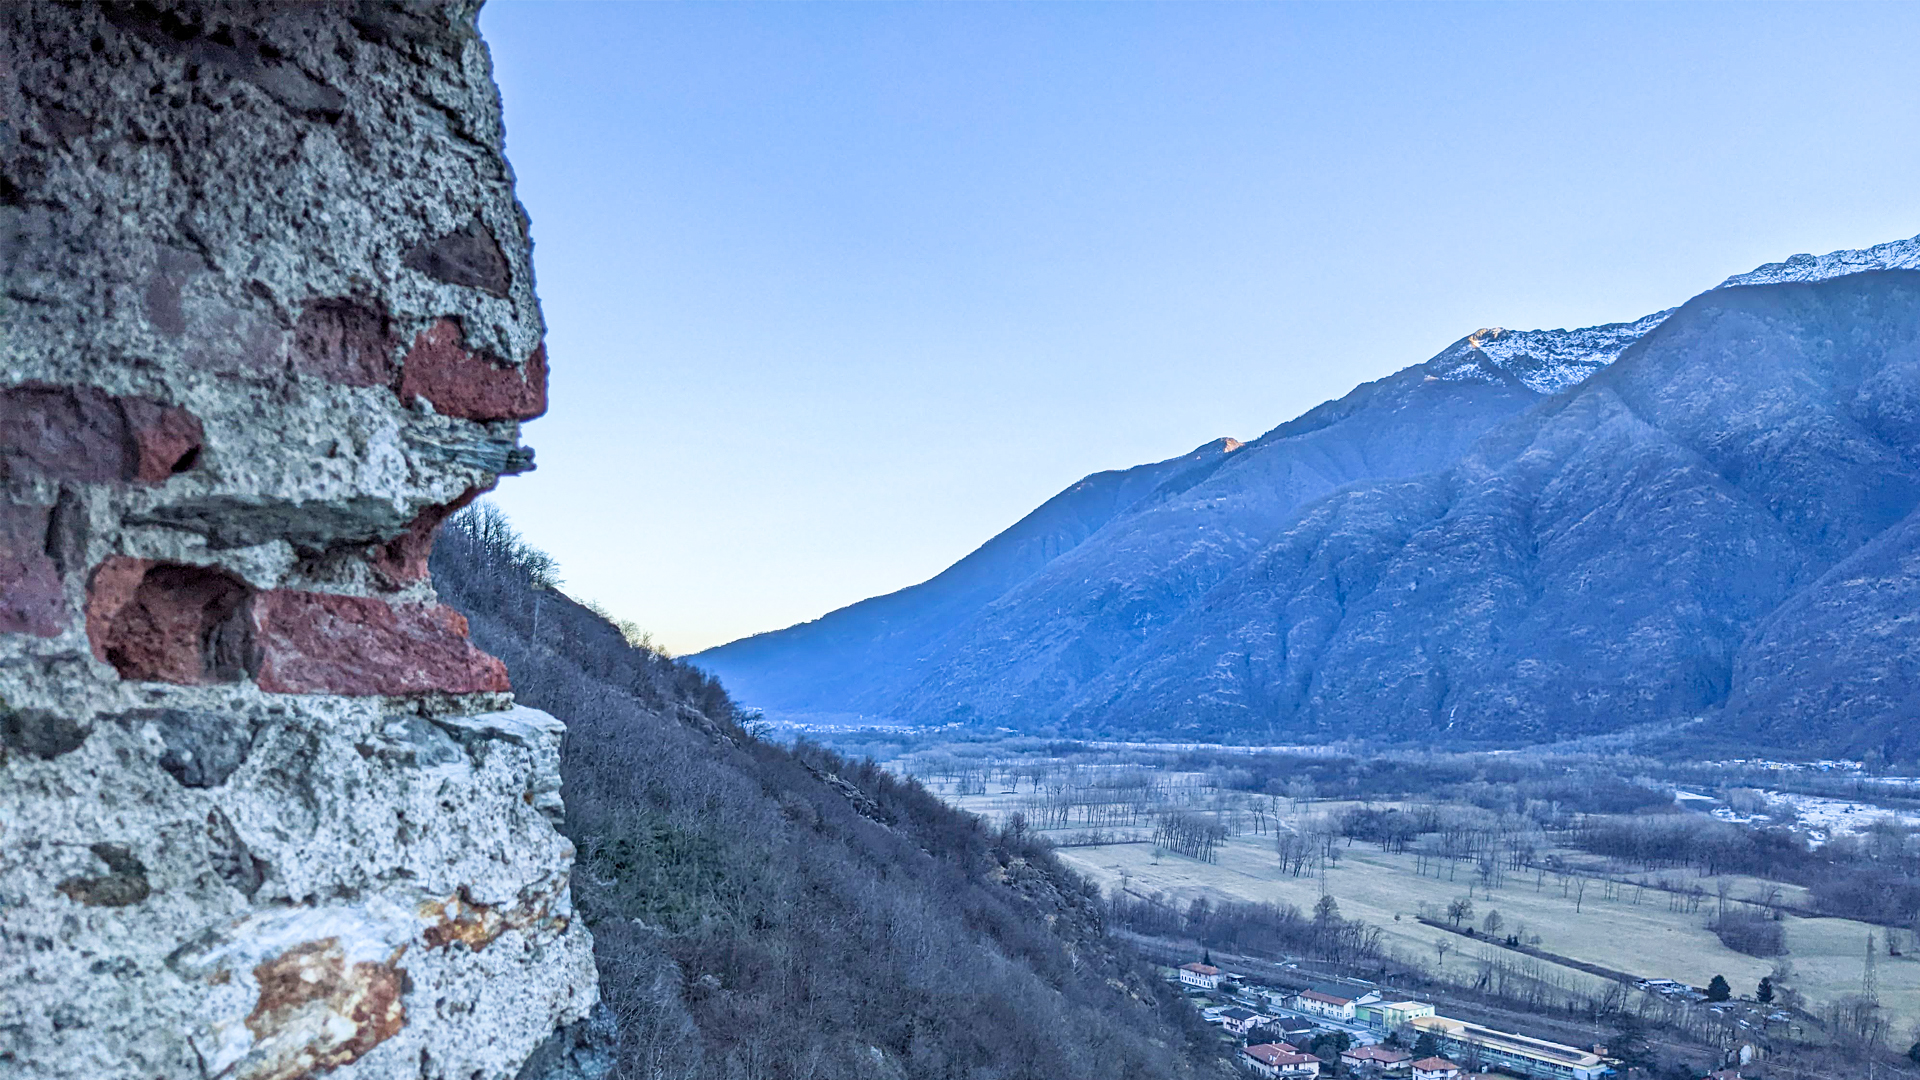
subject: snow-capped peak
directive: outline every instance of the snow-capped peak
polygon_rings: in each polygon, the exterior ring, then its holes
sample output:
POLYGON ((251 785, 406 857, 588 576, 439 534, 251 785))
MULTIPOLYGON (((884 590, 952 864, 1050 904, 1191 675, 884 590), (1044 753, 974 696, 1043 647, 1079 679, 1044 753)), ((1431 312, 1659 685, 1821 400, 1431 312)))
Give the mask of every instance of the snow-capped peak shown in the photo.
MULTIPOLYGON (((1634 321, 1576 329, 1510 331, 1502 328, 1483 328, 1453 344, 1426 364, 1428 377, 1444 381, 1504 382, 1503 373, 1542 395, 1552 394, 1580 382, 1618 357, 1627 347, 1666 320, 1673 308, 1634 321)), ((1871 270, 1920 269, 1920 236, 1859 250, 1842 250, 1819 256, 1800 254, 1724 280, 1717 288, 1789 282, 1812 282, 1871 270)))
POLYGON ((1885 243, 1861 250, 1840 250, 1818 257, 1808 254, 1797 254, 1783 261, 1766 264, 1752 271, 1725 279, 1717 288, 1789 282, 1813 282, 1864 271, 1898 269, 1920 269, 1920 235, 1913 238, 1885 243))
POLYGON ((1482 328, 1451 346, 1428 362, 1429 376, 1444 381, 1502 381, 1499 375, 1487 369, 1490 365, 1540 394, 1551 394, 1579 382, 1616 359, 1623 350, 1658 325, 1671 313, 1671 308, 1628 323, 1616 323, 1571 330, 1564 329, 1515 331, 1502 328, 1482 328))

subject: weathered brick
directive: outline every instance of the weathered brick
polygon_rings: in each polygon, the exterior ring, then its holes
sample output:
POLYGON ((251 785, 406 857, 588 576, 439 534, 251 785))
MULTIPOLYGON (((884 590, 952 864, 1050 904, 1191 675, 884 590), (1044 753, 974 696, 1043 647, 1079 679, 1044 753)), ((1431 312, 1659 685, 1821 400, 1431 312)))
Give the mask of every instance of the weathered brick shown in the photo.
POLYGON ((249 628, 245 607, 253 591, 237 578, 216 569, 115 556, 102 561, 90 576, 85 611, 87 631, 95 657, 113 666, 124 679, 193 685, 236 681, 244 675, 249 651, 249 628))
POLYGON ((19 470, 27 474, 84 482, 135 481, 156 483, 194 466, 204 439, 200 421, 184 409, 136 397, 116 397, 94 387, 23 384, 0 390, 0 475, 19 470))
POLYGON ((189 469, 196 463, 203 443, 203 431, 199 420, 186 410, 138 398, 119 398, 118 403, 125 418, 132 461, 132 479, 148 483, 159 483, 171 476, 189 469))
POLYGON ((351 386, 375 386, 391 384, 395 374, 393 355, 399 345, 386 314, 360 301, 339 298, 317 300, 305 306, 295 327, 292 363, 294 371, 351 386))
POLYGON ((543 343, 521 367, 512 367, 483 351, 470 351, 465 344, 464 332, 458 320, 444 319, 418 336, 404 359, 398 393, 405 403, 422 396, 444 415, 473 420, 531 419, 544 413, 547 406, 547 369, 543 343))
POLYGON ((60 575, 53 559, 46 552, 52 506, 23 505, 0 499, 0 633, 21 633, 44 637, 58 636, 69 622, 60 575))
POLYGON ((440 526, 450 517, 495 485, 489 484, 470 488, 452 502, 426 509, 397 537, 374 548, 367 562, 387 582, 395 586, 423 580, 428 576, 431 551, 440 526))
POLYGON ((360 695, 401 695, 434 692, 458 693, 505 692, 511 688, 503 665, 468 642, 466 619, 444 605, 413 603, 390 604, 377 599, 279 589, 258 595, 252 604, 258 685, 267 692, 360 695))

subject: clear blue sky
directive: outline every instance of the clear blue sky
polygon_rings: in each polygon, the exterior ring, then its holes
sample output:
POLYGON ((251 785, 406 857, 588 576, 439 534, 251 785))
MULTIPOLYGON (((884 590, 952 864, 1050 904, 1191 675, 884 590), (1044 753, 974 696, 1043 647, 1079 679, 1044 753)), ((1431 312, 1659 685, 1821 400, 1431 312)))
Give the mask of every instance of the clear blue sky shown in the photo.
POLYGON ((528 429, 539 471, 504 483, 497 499, 531 540, 558 556, 571 593, 599 600, 683 652, 792 623, 928 577, 1085 473, 1172 456, 1222 434, 1247 439, 1361 382, 1419 362, 1473 328, 1579 326, 1646 315, 1762 262, 1920 234, 1920 5, 1316 6, 1093 4, 806 5, 555 4, 493 1, 481 16, 505 100, 508 148, 531 218, 552 363, 552 411, 528 429))

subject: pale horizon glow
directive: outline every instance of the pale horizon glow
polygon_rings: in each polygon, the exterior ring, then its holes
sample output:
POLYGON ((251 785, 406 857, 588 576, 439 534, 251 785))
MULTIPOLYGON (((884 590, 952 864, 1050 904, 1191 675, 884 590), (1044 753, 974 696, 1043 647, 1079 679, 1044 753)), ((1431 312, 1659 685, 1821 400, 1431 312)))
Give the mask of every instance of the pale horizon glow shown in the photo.
POLYGON ((480 18, 503 93, 509 153, 531 221, 552 366, 551 410, 525 431, 540 468, 502 483, 494 498, 529 540, 557 557, 568 592, 637 622, 678 653, 781 627, 930 577, 1082 475, 1177 455, 1222 435, 1247 441, 1325 400, 1429 357, 1473 329, 1576 327, 1637 319, 1763 263, 1920 234, 1920 89, 1909 76, 1920 7, 1847 5, 567 4, 492 1, 480 18))

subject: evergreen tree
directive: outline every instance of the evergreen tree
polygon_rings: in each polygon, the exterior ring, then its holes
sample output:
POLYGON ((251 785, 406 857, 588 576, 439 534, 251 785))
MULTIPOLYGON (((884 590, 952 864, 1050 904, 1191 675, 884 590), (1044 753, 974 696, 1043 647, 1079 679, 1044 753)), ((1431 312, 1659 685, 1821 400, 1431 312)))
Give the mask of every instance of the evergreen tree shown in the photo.
POLYGON ((1723 975, 1715 974, 1709 984, 1706 991, 1708 1002, 1721 1002, 1728 1001, 1731 997, 1731 987, 1723 975))
POLYGON ((1774 988, 1770 977, 1762 977, 1758 985, 1755 996, 1757 1001, 1764 1004, 1774 1001, 1774 988))
POLYGON ((1416 1059, 1437 1056, 1439 1052, 1439 1048, 1436 1038, 1431 1032, 1422 1031, 1416 1040, 1411 1052, 1416 1059))
POLYGON ((1340 911, 1336 900, 1329 894, 1323 894, 1316 903, 1314 913, 1315 922, 1323 927, 1338 922, 1340 918, 1340 911))

